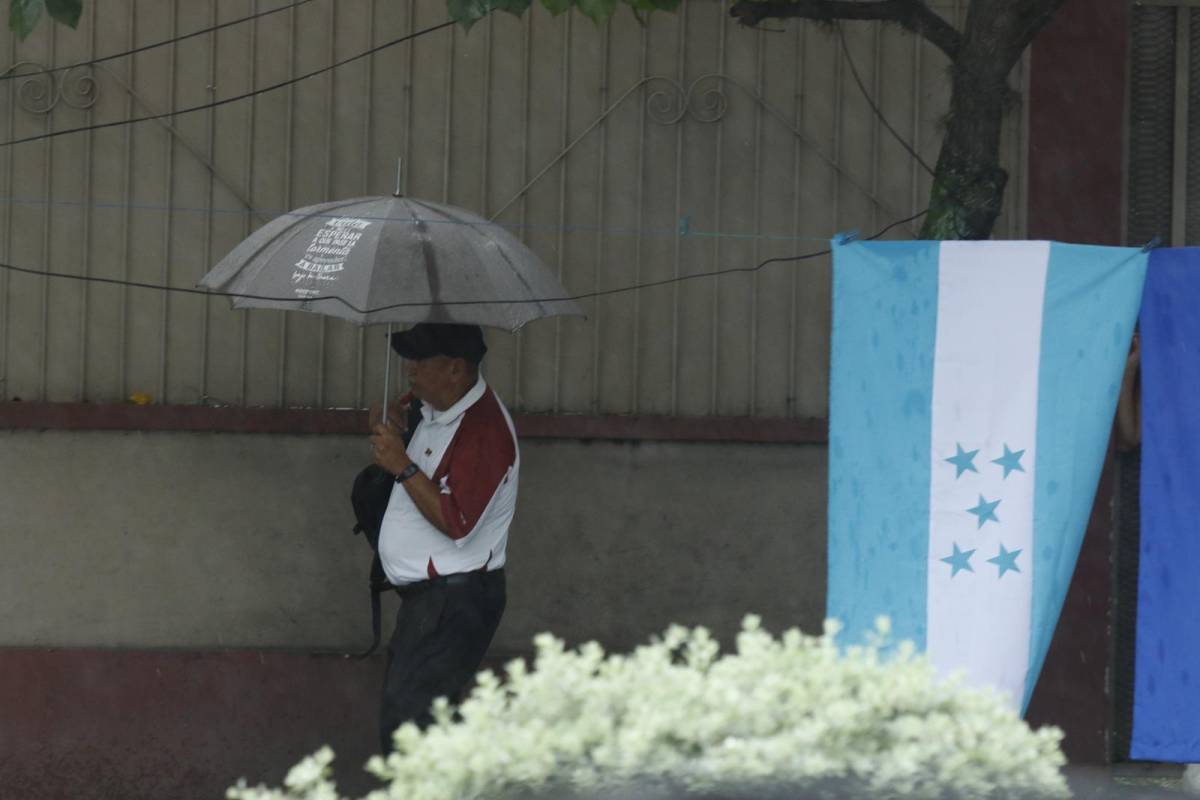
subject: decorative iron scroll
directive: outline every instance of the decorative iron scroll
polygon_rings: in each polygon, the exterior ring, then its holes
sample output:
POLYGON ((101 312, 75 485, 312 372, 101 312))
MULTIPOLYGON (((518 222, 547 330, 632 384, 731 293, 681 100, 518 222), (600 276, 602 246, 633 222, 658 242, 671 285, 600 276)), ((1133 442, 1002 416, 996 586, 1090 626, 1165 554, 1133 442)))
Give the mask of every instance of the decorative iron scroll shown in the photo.
POLYGON ((0 73, 0 78, 12 75, 16 85, 15 92, 17 102, 22 109, 31 114, 50 114, 60 103, 78 110, 86 110, 96 104, 98 88, 96 80, 85 65, 75 66, 64 70, 54 71, 37 62, 23 61, 17 63, 0 73))
POLYGON ((723 118, 727 109, 727 100, 722 82, 725 77, 718 73, 709 73, 698 77, 685 87, 679 82, 663 76, 652 76, 646 81, 667 85, 663 88, 657 89, 649 94, 646 99, 647 112, 653 121, 662 125, 674 125, 682 121, 685 116, 702 123, 715 123, 723 118), (702 85, 707 82, 714 84, 702 91, 702 85))

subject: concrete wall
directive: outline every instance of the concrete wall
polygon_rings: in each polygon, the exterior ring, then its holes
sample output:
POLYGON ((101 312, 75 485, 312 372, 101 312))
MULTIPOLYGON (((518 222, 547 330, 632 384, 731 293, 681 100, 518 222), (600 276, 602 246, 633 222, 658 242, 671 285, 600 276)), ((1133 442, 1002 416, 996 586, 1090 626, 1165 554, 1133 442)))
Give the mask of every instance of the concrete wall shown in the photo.
MULTIPOLYGON (((369 642, 368 547, 350 534, 349 484, 367 453, 365 436, 8 430, 0 439, 0 797, 150 800, 219 797, 239 776, 278 785, 290 765, 325 742, 338 752, 337 777, 347 794, 375 788, 360 768, 375 746, 382 655, 363 662, 340 657, 369 642)), ((509 553, 509 606, 488 660, 492 667, 529 650, 533 634, 547 629, 574 642, 595 638, 613 649, 627 649, 673 622, 707 625, 728 641, 745 612, 761 613, 770 626, 818 627, 824 611, 824 447, 808 445, 527 440, 522 443, 522 490, 509 553)))
MULTIPOLYGON (((367 642, 369 615, 364 587, 370 549, 350 534, 349 484, 368 451, 363 437, 131 432, 0 431, 0 646, 14 647, 355 650, 367 642)), ((673 622, 704 624, 725 635, 735 631, 743 613, 760 612, 771 625, 819 626, 824 604, 824 449, 816 446, 550 441, 523 442, 522 489, 509 552, 510 602, 494 649, 520 653, 541 630, 625 649, 673 622)))

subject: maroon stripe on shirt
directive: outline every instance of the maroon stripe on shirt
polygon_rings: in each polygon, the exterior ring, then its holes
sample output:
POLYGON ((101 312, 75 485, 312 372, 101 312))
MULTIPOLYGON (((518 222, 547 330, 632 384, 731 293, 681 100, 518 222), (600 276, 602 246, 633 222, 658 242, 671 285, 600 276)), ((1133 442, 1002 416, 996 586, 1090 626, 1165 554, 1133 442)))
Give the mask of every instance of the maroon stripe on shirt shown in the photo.
POLYGON ((444 478, 450 493, 441 494, 441 507, 450 538, 457 540, 465 537, 473 530, 516 458, 516 445, 501 408, 492 390, 488 388, 478 401, 468 408, 433 477, 434 482, 441 484, 444 478))

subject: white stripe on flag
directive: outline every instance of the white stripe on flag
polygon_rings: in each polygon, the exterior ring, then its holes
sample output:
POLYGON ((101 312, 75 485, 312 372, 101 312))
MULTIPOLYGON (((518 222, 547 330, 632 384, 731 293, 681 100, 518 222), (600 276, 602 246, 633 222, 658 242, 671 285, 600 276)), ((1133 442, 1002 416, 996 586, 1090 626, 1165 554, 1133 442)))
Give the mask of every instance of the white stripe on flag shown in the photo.
POLYGON ((943 242, 940 249, 931 428, 929 566, 927 589, 927 650, 933 665, 943 674, 965 669, 971 685, 990 685, 1008 694, 1013 706, 1020 708, 1028 669, 1032 595, 1034 468, 1036 448, 1039 361, 1044 293, 1050 249, 1048 242, 943 242))

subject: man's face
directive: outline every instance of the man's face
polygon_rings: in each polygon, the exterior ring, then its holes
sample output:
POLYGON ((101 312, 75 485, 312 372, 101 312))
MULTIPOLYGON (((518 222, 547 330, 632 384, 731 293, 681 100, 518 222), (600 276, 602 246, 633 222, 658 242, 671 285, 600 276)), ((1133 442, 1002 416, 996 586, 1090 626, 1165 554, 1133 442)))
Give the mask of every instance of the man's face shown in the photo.
POLYGON ((442 354, 424 359, 406 361, 407 376, 412 393, 423 402, 440 411, 449 407, 450 403, 446 403, 446 399, 454 393, 455 377, 454 360, 442 354))

